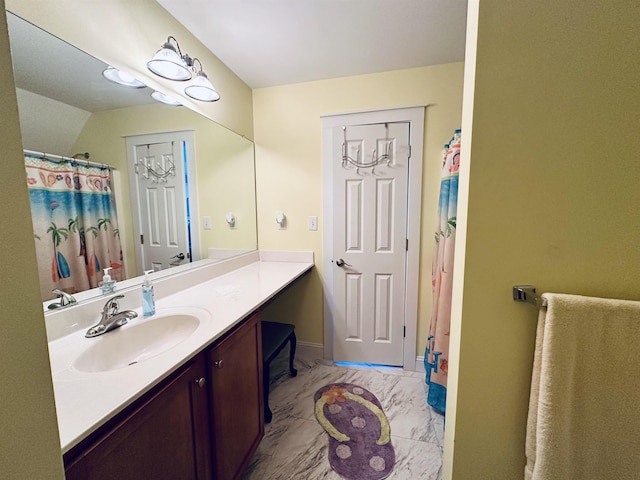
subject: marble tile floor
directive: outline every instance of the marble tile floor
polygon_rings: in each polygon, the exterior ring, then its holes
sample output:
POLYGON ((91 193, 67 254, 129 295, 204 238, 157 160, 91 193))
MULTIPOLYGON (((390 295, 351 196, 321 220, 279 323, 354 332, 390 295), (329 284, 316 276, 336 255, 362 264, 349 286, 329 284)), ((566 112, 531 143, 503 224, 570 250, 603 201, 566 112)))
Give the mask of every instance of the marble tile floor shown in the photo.
POLYGON ((273 421, 265 426, 265 435, 246 471, 243 480, 339 480, 344 478, 331 469, 328 459, 328 436, 315 418, 313 396, 318 389, 329 383, 344 382, 357 384, 370 391, 379 399, 390 422, 392 443, 396 454, 396 462, 393 472, 387 478, 393 480, 441 480, 441 474, 444 428, 444 417, 428 406, 426 400, 427 387, 424 381, 424 373, 406 372, 399 368, 372 366, 345 366, 329 364, 323 361, 308 362, 296 359, 297 377, 291 378, 288 371, 288 348, 283 351, 271 364, 271 384, 269 402, 273 415, 273 421))

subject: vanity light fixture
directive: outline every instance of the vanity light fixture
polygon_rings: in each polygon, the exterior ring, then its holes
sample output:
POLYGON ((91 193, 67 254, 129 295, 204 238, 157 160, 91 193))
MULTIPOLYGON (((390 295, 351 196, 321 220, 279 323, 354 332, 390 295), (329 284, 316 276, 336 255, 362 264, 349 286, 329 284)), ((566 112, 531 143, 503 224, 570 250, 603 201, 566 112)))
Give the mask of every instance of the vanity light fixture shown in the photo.
POLYGON ((126 86, 134 88, 143 88, 147 86, 144 83, 138 80, 132 75, 128 73, 111 66, 110 66, 102 72, 103 76, 108 80, 115 83, 126 86))
POLYGON ((177 41, 173 36, 169 36, 167 40, 157 52, 151 60, 147 62, 147 68, 152 72, 157 75, 170 80, 179 81, 186 81, 192 79, 191 58, 186 54, 182 54, 177 41), (172 38, 175 43, 175 48, 171 43, 172 38))
POLYGON ((148 69, 157 75, 169 80, 182 81, 188 81, 194 79, 184 88, 184 93, 191 98, 197 100, 207 102, 214 102, 220 99, 220 95, 215 88, 204 72, 202 64, 198 58, 192 58, 186 53, 183 54, 175 37, 169 36, 161 48, 147 64, 148 69), (196 68, 196 62, 200 68, 196 68))
POLYGON ((162 103, 173 106, 180 106, 182 105, 179 101, 174 98, 159 91, 153 91, 151 95, 153 99, 162 103))
POLYGON ((184 91, 190 97, 197 100, 209 102, 214 102, 220 99, 220 96, 213 85, 209 80, 202 68, 201 62, 196 58, 193 59, 194 69, 196 60, 200 66, 200 68, 197 72, 195 77, 191 83, 186 87, 184 91))
POLYGON ((180 46, 175 38, 170 35, 162 46, 156 53, 151 60, 147 61, 147 68, 160 77, 170 80, 174 80, 182 82, 186 80, 190 80, 193 75, 191 72, 191 58, 186 54, 183 55, 180 50, 180 46), (175 48, 171 43, 171 38, 176 44, 175 48))

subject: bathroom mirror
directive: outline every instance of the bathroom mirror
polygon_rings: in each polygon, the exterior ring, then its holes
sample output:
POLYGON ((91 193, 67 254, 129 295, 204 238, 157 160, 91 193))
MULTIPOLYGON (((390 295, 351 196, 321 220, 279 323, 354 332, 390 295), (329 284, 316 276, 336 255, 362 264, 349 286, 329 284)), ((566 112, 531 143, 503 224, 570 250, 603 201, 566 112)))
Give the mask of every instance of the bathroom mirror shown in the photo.
MULTIPOLYGON (((135 265, 139 239, 134 238, 134 219, 132 214, 126 142, 127 136, 186 131, 192 131, 195 145, 195 173, 191 171, 189 181, 195 182, 195 194, 198 210, 198 218, 189 218, 192 235, 199 236, 200 247, 192 249, 191 260, 224 258, 257 249, 254 148, 252 142, 184 106, 168 106, 151 99, 152 90, 148 88, 133 89, 109 82, 101 75, 108 65, 7 11, 8 24, 24 149, 69 157, 77 153, 89 152, 89 161, 115 167, 114 186, 124 269, 128 279, 142 274, 135 265), (230 212, 236 221, 231 224, 226 220, 230 212)), ((93 288, 79 296, 84 299, 101 295, 100 289, 93 288)), ((51 273, 51 258, 47 268, 39 267, 41 280, 51 273)), ((46 288, 41 288, 44 302, 55 296, 46 288)), ((186 259, 177 269, 189 268, 186 259)), ((171 274, 172 268, 162 271, 171 274)))

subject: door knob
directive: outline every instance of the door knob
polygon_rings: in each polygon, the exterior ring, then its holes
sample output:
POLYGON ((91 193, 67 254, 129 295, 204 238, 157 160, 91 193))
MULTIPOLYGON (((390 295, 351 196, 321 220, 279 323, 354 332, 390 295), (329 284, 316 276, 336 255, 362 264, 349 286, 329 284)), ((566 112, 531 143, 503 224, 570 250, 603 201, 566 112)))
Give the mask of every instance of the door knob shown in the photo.
POLYGON ((336 261, 336 265, 339 267, 348 266, 346 267, 350 267, 353 266, 347 263, 341 258, 336 261))
POLYGON ((223 368, 224 364, 223 360, 219 360, 214 362, 214 365, 219 369, 223 368))
POLYGON ((199 387, 203 387, 205 385, 206 381, 204 377, 199 378, 201 379, 196 379, 195 382, 199 387))
POLYGON ((181 261, 185 259, 185 256, 182 252, 170 258, 176 258, 181 261))

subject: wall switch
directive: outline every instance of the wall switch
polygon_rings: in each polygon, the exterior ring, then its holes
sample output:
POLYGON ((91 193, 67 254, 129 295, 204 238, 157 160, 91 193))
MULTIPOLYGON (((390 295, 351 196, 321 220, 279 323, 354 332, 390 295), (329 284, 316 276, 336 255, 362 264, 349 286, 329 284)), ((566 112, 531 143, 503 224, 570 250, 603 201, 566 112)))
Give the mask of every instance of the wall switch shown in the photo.
POLYGON ((311 231, 317 231, 318 227, 318 217, 316 216, 309 216, 308 219, 308 230, 311 231))
POLYGON ((212 228, 211 217, 209 216, 204 216, 203 219, 203 226, 204 230, 211 230, 212 228))

